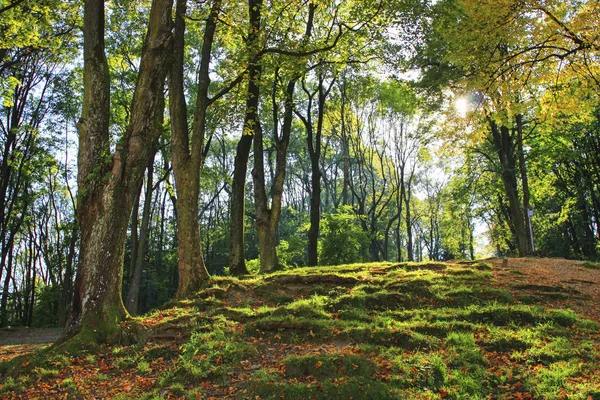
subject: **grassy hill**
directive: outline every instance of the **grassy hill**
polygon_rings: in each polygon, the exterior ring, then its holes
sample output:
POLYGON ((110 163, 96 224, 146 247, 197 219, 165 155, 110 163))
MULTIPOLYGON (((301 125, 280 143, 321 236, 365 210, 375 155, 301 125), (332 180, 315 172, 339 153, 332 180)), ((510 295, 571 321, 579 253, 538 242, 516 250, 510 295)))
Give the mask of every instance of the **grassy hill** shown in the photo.
POLYGON ((152 399, 173 398, 396 399, 551 398, 600 399, 600 341, 597 324, 570 311, 544 307, 544 296, 557 296, 551 289, 538 296, 517 296, 495 284, 491 264, 468 262, 462 263, 378 263, 299 269, 249 279, 215 278, 194 297, 175 303, 144 317, 123 324, 122 345, 92 347, 66 353, 60 349, 44 349, 36 355, 18 357, 0 364, 0 395, 5 398, 95 398, 131 398, 152 399), (136 344, 127 344, 132 336, 143 339, 136 344))

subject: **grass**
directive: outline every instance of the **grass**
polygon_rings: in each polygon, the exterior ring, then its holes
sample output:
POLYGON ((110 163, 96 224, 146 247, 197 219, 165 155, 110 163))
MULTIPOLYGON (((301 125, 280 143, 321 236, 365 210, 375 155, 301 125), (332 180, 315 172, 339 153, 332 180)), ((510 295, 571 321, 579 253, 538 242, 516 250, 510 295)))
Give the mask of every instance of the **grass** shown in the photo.
POLYGON ((569 398, 600 399, 600 353, 598 325, 564 309, 546 310, 540 301, 530 304, 493 285, 492 267, 484 263, 371 263, 280 271, 268 276, 245 279, 215 278, 198 294, 136 320, 144 329, 146 339, 135 345, 89 347, 68 353, 50 350, 0 363, 0 396, 18 398, 38 397, 39 382, 44 382, 47 398, 62 395, 150 399, 182 397, 187 398, 385 399, 569 398))
POLYGON ((583 264, 584 267, 590 269, 600 269, 600 262, 585 261, 583 264))

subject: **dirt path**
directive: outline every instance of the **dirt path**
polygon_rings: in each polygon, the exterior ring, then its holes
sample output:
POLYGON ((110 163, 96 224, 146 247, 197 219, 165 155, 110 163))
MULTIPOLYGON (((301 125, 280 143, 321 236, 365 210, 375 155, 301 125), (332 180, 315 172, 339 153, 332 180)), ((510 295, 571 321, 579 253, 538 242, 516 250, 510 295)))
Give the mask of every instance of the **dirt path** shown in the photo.
POLYGON ((583 261, 577 261, 562 259, 538 258, 509 258, 505 260, 500 258, 485 260, 495 267, 493 271, 495 279, 494 285, 508 290, 514 294, 517 300, 539 302, 547 306, 555 308, 569 308, 583 316, 600 323, 600 270, 585 268, 583 261))
POLYGON ((13 345, 36 344, 49 344, 58 340, 63 333, 63 329, 51 328, 4 328, 0 330, 0 346, 13 345))
POLYGON ((0 330, 0 361, 8 360, 18 356, 30 353, 40 348, 55 342, 60 338, 63 333, 63 329, 47 328, 11 328, 13 329, 4 328, 0 330))

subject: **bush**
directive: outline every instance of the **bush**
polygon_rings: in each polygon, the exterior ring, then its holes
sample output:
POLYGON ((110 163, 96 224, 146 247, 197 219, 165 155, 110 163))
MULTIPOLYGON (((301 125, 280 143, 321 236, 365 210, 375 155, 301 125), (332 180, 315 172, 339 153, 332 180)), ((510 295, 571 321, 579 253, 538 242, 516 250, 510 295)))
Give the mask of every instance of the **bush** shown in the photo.
POLYGON ((281 240, 276 250, 279 261, 279 263, 285 267, 296 267, 302 265, 306 262, 304 260, 306 249, 306 241, 304 241, 296 237, 289 240, 281 240))
POLYGON ((353 263, 363 261, 365 250, 368 245, 368 236, 362 229, 360 225, 360 217, 355 214, 350 206, 343 206, 338 209, 336 213, 326 214, 324 219, 321 220, 321 237, 319 243, 319 254, 320 264, 325 265, 333 265, 353 263))

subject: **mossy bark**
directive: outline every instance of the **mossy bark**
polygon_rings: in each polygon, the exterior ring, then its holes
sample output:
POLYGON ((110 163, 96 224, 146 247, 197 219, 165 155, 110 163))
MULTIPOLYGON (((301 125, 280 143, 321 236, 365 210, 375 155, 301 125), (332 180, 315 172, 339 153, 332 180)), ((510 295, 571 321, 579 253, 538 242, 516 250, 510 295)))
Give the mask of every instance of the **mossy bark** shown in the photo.
POLYGON ((199 222, 199 209, 200 175, 206 151, 205 147, 206 119, 207 110, 211 103, 207 93, 210 83, 209 69, 213 42, 222 0, 212 0, 210 14, 206 22, 201 53, 201 60, 198 76, 198 90, 192 128, 190 138, 188 122, 184 83, 185 24, 186 0, 177 0, 174 37, 173 66, 169 74, 170 103, 172 139, 173 169, 176 183, 177 203, 178 267, 179 280, 176 298, 185 297, 195 292, 209 275, 204 263, 199 222))
POLYGON ((114 154, 109 153, 110 83, 104 45, 104 0, 86 0, 84 10, 84 98, 82 116, 78 124, 79 138, 78 169, 78 220, 81 231, 80 257, 73 297, 73 304, 66 332, 91 340, 106 342, 113 341, 119 324, 127 315, 121 296, 124 250, 128 222, 136 195, 146 167, 162 129, 161 122, 164 109, 164 85, 172 43, 171 30, 171 16, 172 0, 154 0, 151 7, 147 33, 142 54, 137 83, 132 103, 129 125, 114 154))

